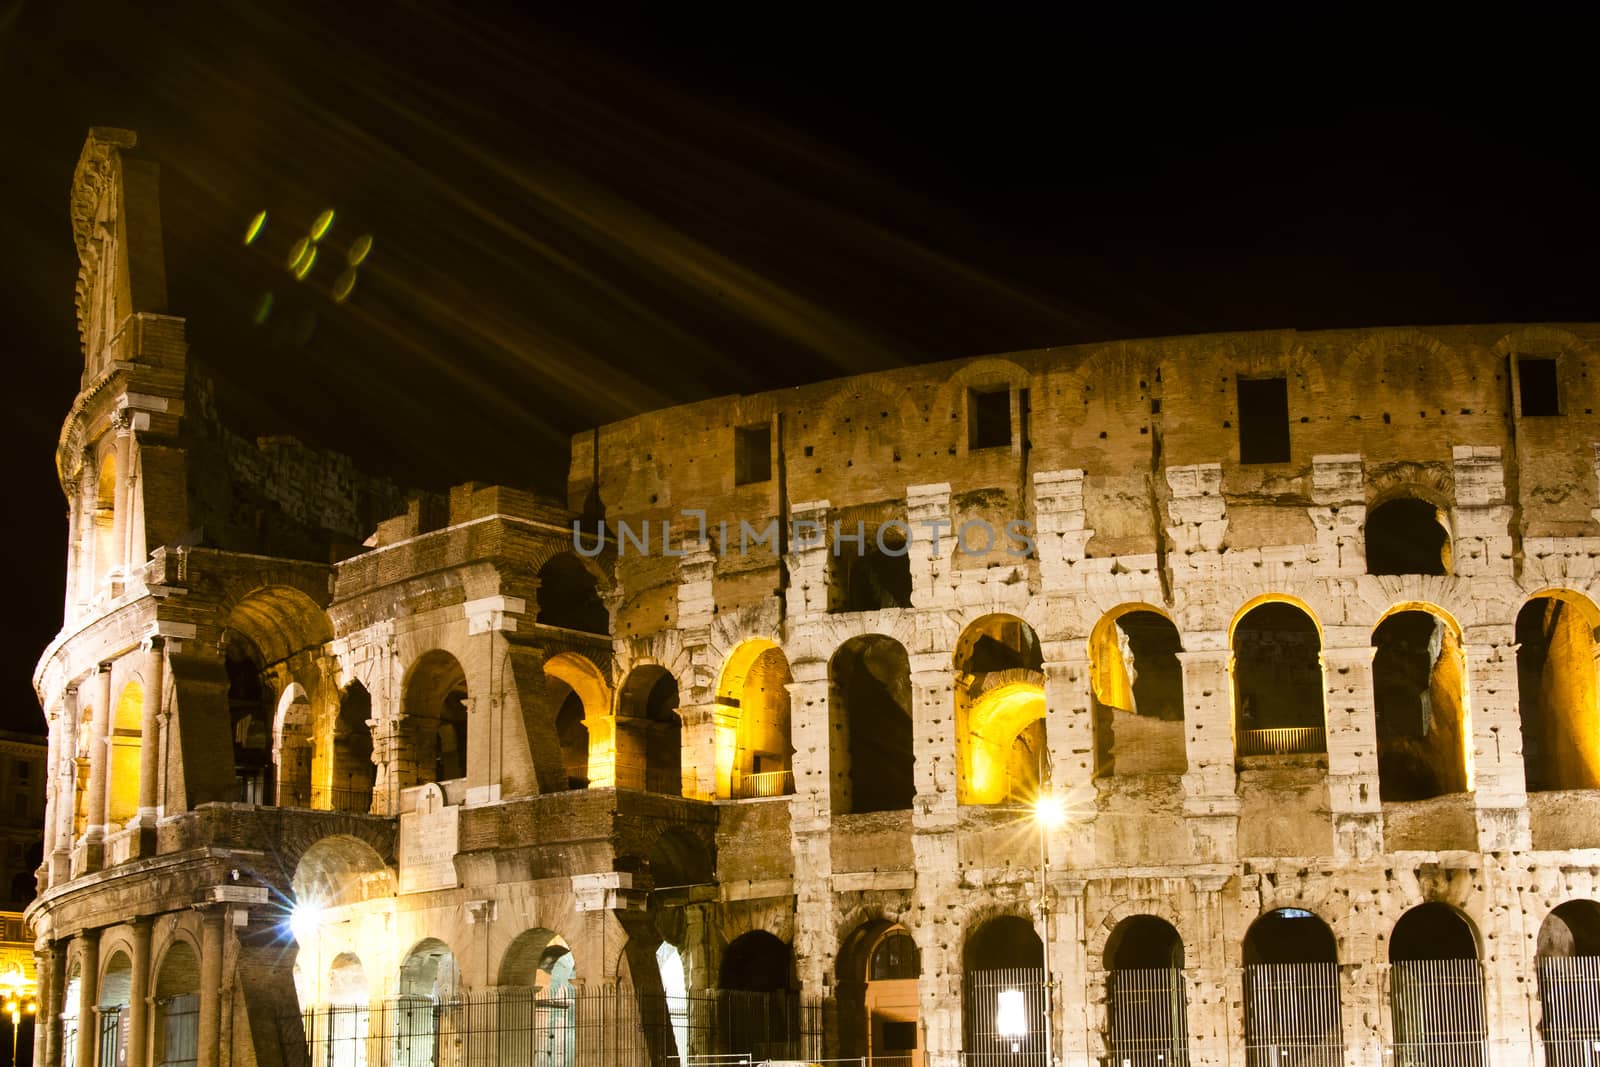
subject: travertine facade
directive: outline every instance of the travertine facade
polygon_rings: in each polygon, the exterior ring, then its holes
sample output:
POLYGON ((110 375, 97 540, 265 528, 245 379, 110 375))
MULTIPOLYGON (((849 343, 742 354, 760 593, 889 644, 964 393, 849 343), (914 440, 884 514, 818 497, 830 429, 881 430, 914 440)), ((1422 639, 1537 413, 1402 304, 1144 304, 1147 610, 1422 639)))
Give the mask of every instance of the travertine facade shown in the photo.
POLYGON ((1600 711, 1596 702, 1596 562, 1600 555, 1600 325, 1498 326, 1224 335, 1080 346, 926 366, 646 414, 575 439, 566 509, 513 489, 465 484, 441 499, 398 491, 284 441, 306 490, 286 493, 269 457, 215 427, 163 296, 153 174, 124 132, 92 133, 74 190, 86 372, 57 457, 73 520, 66 623, 35 678, 51 730, 50 804, 36 925, 45 1010, 40 1063, 85 1062, 116 1040, 134 1064, 372 1063, 667 1062, 676 1052, 868 1057, 880 1064, 1040 1063, 1047 987, 1051 1043, 1059 1063, 1270 1063, 1292 1046, 1301 1064, 1573 1062, 1600 1021, 1600 711), (741 993, 796 1012, 756 1028, 741 993), (1060 824, 1040 826, 1037 797, 1065 805, 1060 824), (1009 1034, 1010 991, 1027 1036, 1009 1034))

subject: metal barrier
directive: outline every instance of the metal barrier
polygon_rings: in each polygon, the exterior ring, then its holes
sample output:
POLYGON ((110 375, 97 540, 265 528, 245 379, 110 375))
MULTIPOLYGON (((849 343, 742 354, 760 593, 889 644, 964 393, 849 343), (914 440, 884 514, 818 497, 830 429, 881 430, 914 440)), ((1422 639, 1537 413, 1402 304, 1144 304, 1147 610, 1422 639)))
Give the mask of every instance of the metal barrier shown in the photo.
POLYGON ((1326 752, 1325 728, 1320 726, 1241 730, 1238 734, 1238 755, 1242 757, 1268 755, 1313 754, 1326 752))
POLYGON ((734 797, 742 799, 776 797, 786 795, 792 792, 792 770, 784 770, 743 775, 738 778, 734 791, 734 797))
POLYGON ((1393 1027, 1392 1064, 1396 1067, 1486 1067, 1487 1053, 1482 967, 1477 959, 1430 960, 1397 961, 1392 965, 1390 998, 1393 1027))
POLYGON ((1600 957, 1575 956, 1571 957, 1543 957, 1538 960, 1538 974, 1542 1021, 1540 1035, 1545 1048, 1546 1067, 1600 1067, 1600 957))
POLYGON ((1344 1063, 1338 969, 1334 962, 1286 964, 1255 964, 1244 967, 1246 1067, 1341 1067, 1344 1063))
POLYGON ((1173 968, 1113 969, 1109 974, 1109 1049, 1113 1063, 1130 1067, 1186 1067, 1189 1061, 1186 992, 1183 971, 1173 968))
POLYGON ((971 972, 966 976, 963 1018, 964 1051, 961 1062, 968 1067, 1046 1067, 1047 1058, 1044 1040, 1046 992, 1043 968, 1006 968, 971 972))

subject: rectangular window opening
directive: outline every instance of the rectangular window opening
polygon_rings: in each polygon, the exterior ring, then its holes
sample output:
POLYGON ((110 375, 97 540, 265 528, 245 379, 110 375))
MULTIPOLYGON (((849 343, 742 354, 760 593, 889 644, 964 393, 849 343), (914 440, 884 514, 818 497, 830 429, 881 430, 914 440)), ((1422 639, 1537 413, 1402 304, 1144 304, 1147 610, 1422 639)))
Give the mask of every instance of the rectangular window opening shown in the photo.
POLYGON ((735 432, 735 485, 744 485, 764 482, 771 479, 771 426, 767 423, 737 428, 735 432))
POLYGON ((1010 446, 1012 441, 1010 393, 1009 389, 985 391, 968 390, 968 416, 969 450, 1010 446))
POLYGON ((1521 400, 1521 416, 1555 416, 1560 414, 1557 368, 1557 360, 1519 357, 1517 361, 1521 400))
POLYGON ((1278 463, 1290 461, 1289 417, 1287 395, 1287 382, 1285 378, 1239 379, 1237 385, 1239 420, 1240 462, 1244 464, 1278 463))

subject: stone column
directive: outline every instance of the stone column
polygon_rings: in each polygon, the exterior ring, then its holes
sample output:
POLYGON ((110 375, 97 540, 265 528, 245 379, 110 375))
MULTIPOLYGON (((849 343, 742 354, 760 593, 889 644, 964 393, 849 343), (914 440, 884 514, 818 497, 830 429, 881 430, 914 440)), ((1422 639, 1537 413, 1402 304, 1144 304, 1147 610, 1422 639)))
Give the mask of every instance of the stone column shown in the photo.
MULTIPOLYGON (((55 855, 58 848, 58 833, 59 813, 63 803, 60 775, 61 754, 69 739, 65 738, 66 717, 63 709, 59 707, 48 716, 48 733, 45 778, 45 809, 42 850, 42 863, 38 885, 40 892, 55 880, 54 871, 55 855)), ((70 793, 66 800, 70 806, 70 793)))
POLYGON ((829 607, 830 592, 828 582, 829 561, 830 557, 827 536, 829 501, 794 503, 791 508, 792 523, 795 533, 784 559, 789 579, 786 595, 787 614, 792 621, 826 614, 829 607))
POLYGON ((35 1020, 34 1049, 34 1064, 60 1064, 62 1031, 61 1018, 64 1007, 66 958, 65 944, 52 940, 35 956, 38 978, 37 1006, 35 1020))
POLYGON ((1047 731, 1054 791, 1065 799, 1069 821, 1052 837, 1052 866, 1086 867, 1094 865, 1094 820, 1097 810, 1096 753, 1087 640, 1071 640, 1046 643, 1044 669, 1047 712, 1047 731))
POLYGON ((98 999, 99 951, 100 930, 84 930, 78 937, 80 981, 79 990, 77 1050, 76 1063, 82 1067, 93 1067, 97 1062, 95 1057, 98 1025, 95 1012, 98 999))
POLYGON ((1313 456, 1313 499, 1317 505, 1307 509, 1317 534, 1317 552, 1312 564, 1317 577, 1348 577, 1366 573, 1364 526, 1367 514, 1362 459, 1359 454, 1313 456))
POLYGON ((126 1058, 126 1067, 146 1067, 151 1040, 151 944, 153 921, 150 917, 138 917, 131 924, 133 946, 129 1003, 129 1045, 126 1058))
POLYGON ((96 680, 96 690, 89 747, 90 773, 88 786, 85 840, 85 861, 87 870, 97 870, 103 862, 103 844, 106 828, 110 782, 110 734, 112 690, 111 663, 105 662, 99 665, 96 680))
POLYGON ((221 1005, 223 998, 224 921, 227 915, 226 907, 213 907, 203 912, 200 968, 199 1013, 197 1023, 198 1067, 218 1067, 220 1060, 221 1005))
POLYGON ((143 675, 144 682, 141 727, 140 765, 138 791, 138 816, 141 824, 153 827, 158 815, 158 794, 160 763, 160 725, 159 720, 164 694, 165 641, 163 637, 153 634, 145 641, 143 675))
POLYGON ((911 672, 915 790, 913 824, 920 827, 954 821, 958 806, 958 771, 953 724, 954 704, 951 661, 949 652, 915 653, 909 657, 911 672))
POLYGON ((733 774, 736 751, 739 710, 719 704, 679 707, 678 712, 682 725, 682 747, 684 772, 684 795, 692 799, 709 800, 734 796, 733 774))
POLYGON ((115 433, 116 477, 111 546, 112 557, 107 573, 114 581, 124 576, 128 567, 127 551, 131 498, 131 464, 133 429, 131 415, 125 410, 113 414, 112 423, 115 433))
POLYGON ((951 591, 947 577, 950 566, 951 548, 950 487, 948 483, 907 486, 907 515, 909 528, 907 556, 913 584, 912 602, 915 607, 921 609, 950 604, 951 591), (934 541, 936 534, 940 542, 935 553, 934 541))
POLYGON ((799 821, 825 822, 833 808, 840 789, 834 780, 837 772, 834 748, 836 731, 832 730, 827 662, 819 660, 800 660, 791 664, 791 681, 786 687, 790 696, 791 716, 791 742, 795 751, 792 759, 795 797, 791 804, 792 819, 799 821))
POLYGON ((1235 752, 1230 668, 1232 657, 1227 630, 1188 632, 1184 638, 1187 651, 1177 652, 1182 669, 1185 706, 1184 722, 1188 771, 1183 775, 1184 807, 1194 862, 1232 862, 1236 857, 1237 821, 1240 806, 1236 791, 1235 752))
POLYGON ((1470 774, 1477 819, 1479 850, 1483 852, 1524 851, 1532 847, 1522 755, 1522 740, 1518 705, 1515 631, 1512 624, 1490 624, 1468 627, 1463 635, 1471 734, 1470 774))
POLYGON ((55 771, 56 799, 52 819, 54 826, 54 848, 47 852, 46 858, 50 868, 49 881, 53 885, 71 878, 71 854, 78 796, 79 763, 77 753, 80 742, 76 732, 82 728, 78 691, 75 687, 67 690, 63 702, 62 713, 55 726, 60 730, 55 771))
POLYGON ((1375 650, 1365 633, 1353 628, 1326 627, 1327 646, 1321 654, 1326 686, 1325 701, 1329 796, 1336 857, 1343 861, 1370 859, 1383 851, 1383 828, 1379 786, 1372 666, 1375 650))

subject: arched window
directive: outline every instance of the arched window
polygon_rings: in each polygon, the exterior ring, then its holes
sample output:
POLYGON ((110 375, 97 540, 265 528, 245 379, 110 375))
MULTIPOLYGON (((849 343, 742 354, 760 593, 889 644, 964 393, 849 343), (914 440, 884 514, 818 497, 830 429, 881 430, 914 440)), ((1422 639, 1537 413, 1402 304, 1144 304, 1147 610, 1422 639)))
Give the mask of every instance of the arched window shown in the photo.
POLYGON ((910 668, 905 647, 883 635, 863 635, 845 642, 834 654, 829 664, 831 729, 829 758, 834 813, 841 814, 910 809, 915 790, 910 668))
POLYGON ((154 980, 155 1030, 155 1062, 162 1067, 183 1067, 197 1062, 199 1051, 198 1023, 199 1013, 199 967, 195 950, 186 942, 173 942, 165 955, 154 980))
POLYGON ((305 808, 312 806, 311 784, 314 749, 312 710, 309 698, 304 688, 297 683, 291 683, 279 699, 274 734, 276 781, 276 801, 279 806, 305 808))
POLYGON ((111 723, 109 775, 110 781, 106 819, 112 828, 120 828, 137 815, 140 771, 144 689, 140 681, 132 680, 124 686, 114 706, 111 723))
POLYGON ((857 928, 842 944, 838 961, 836 995, 838 1005, 840 1056, 864 1057, 866 1063, 895 1067, 916 1062, 922 1051, 918 981, 921 975, 920 954, 915 941, 905 927, 883 920, 872 920, 857 928))
POLYGON ((1539 1030, 1545 1049, 1545 1062, 1552 1067, 1583 1067, 1591 1061, 1592 1043, 1600 1034, 1600 1016, 1595 1007, 1600 1004, 1600 904, 1589 900, 1574 900, 1561 904, 1548 915, 1539 930, 1537 945, 1538 980, 1541 1011, 1539 1030))
POLYGON ((878 548, 878 531, 866 529, 864 545, 842 544, 833 561, 836 591, 832 610, 836 612, 856 612, 910 608, 913 587, 908 550, 904 535, 891 525, 882 532, 883 549, 878 548))
POLYGON ((1467 790, 1468 784, 1466 764, 1467 745, 1462 654, 1452 625, 1441 616, 1422 610, 1403 610, 1387 616, 1374 631, 1373 683, 1381 799, 1388 802, 1418 800, 1467 790))
POLYGON ((609 613, 599 594, 597 580, 574 553, 562 552, 550 558, 539 570, 537 623, 601 635, 609 635, 610 625, 609 613))
POLYGON ((371 728, 368 724, 372 717, 370 695, 360 681, 353 681, 341 696, 338 714, 334 726, 330 792, 322 803, 314 805, 322 809, 366 814, 371 810, 376 770, 372 757, 373 747, 371 728))
POLYGON ((412 667, 405 685, 402 728, 403 756, 400 762, 399 784, 403 788, 431 782, 444 782, 466 777, 469 718, 468 707, 469 694, 464 670, 454 656, 436 648, 422 655, 412 667))
POLYGON ((733 940, 724 952, 719 973, 719 1014, 723 1018, 728 1048, 751 1049, 757 1060, 793 1058, 796 1051, 792 1046, 798 1038, 798 1002, 792 955, 789 946, 769 932, 757 930, 746 933, 733 940))
POLYGON ((718 686, 717 701, 723 708, 736 709, 730 737, 723 735, 724 725, 718 724, 717 754, 719 762, 726 758, 731 766, 718 768, 718 796, 757 797, 779 796, 792 793, 789 685, 791 678, 787 657, 775 643, 762 639, 746 640, 730 655, 718 686))
POLYGON ((275 798, 272 746, 275 706, 272 692, 263 680, 264 664, 262 655, 253 642, 241 633, 229 630, 225 634, 225 665, 229 683, 228 696, 236 786, 235 801, 268 806, 275 798))
POLYGON ((1434 505, 1414 498, 1397 498, 1377 506, 1368 515, 1366 523, 1366 552, 1368 572, 1375 575, 1448 575, 1451 568, 1451 545, 1442 514, 1434 505))
POLYGON ((1114 1061, 1187 1063, 1188 1051, 1183 943, 1176 930, 1163 919, 1145 914, 1123 919, 1111 933, 1104 952, 1108 979, 1108 1046, 1114 1061))
POLYGON ((598 668, 586 658, 572 651, 555 655, 544 663, 548 701, 556 708, 555 728, 569 790, 613 785, 614 756, 610 689, 598 668))
POLYGON ((95 510, 92 518, 93 530, 93 572, 95 588, 99 589, 110 575, 122 565, 118 547, 114 542, 117 469, 114 454, 107 454, 102 463, 96 485, 95 510))
POLYGON ((1327 925, 1311 912, 1297 908, 1281 908, 1262 915, 1250 927, 1244 941, 1244 1019, 1248 1067, 1277 1067, 1287 1056, 1310 1067, 1343 1064, 1343 1052, 1339 978, 1335 940, 1327 925))
POLYGON ((1028 802, 1040 793, 1050 780, 1041 649, 1035 632, 1022 620, 1012 615, 994 614, 978 619, 967 627, 957 644, 954 657, 956 681, 954 694, 960 793, 963 803, 1028 802))
POLYGON ((1484 1067, 1487 1062, 1484 996, 1476 939, 1468 922, 1448 905, 1429 902, 1409 910, 1397 921, 1390 938, 1391 981, 1390 986, 1391 1014, 1396 1061, 1464 1067, 1484 1067))
POLYGON ((1320 633, 1312 617, 1291 603, 1272 601, 1256 606, 1238 620, 1233 632, 1233 675, 1238 752, 1241 757, 1326 752, 1323 676, 1320 657, 1320 633))
POLYGON ((1182 672, 1178 654, 1182 650, 1177 628, 1163 615, 1143 607, 1109 613, 1095 627, 1090 639, 1092 689, 1094 708, 1097 775, 1180 774, 1187 770, 1182 672))
POLYGON ((1527 790, 1600 789, 1600 695, 1597 691, 1594 635, 1597 612, 1588 600, 1569 594, 1534 597, 1520 610, 1516 623, 1519 705, 1527 790))
POLYGON ((576 1006, 574 1001, 575 959, 566 941, 549 929, 524 930, 509 946, 501 965, 498 1029, 499 1053, 498 1063, 515 1063, 534 1050, 536 1061, 559 1065, 576 1064, 576 1006))
POLYGON ((457 1022, 454 1013, 440 1010, 441 1005, 448 1005, 456 999, 460 984, 459 973, 453 954, 447 945, 438 939, 428 938, 416 945, 406 957, 400 969, 398 988, 396 1052, 400 1063, 422 1067, 436 1062, 437 1048, 453 1040, 452 1030, 457 1022))
POLYGON ((617 723, 616 754, 617 786, 676 796, 682 796, 684 777, 681 743, 681 720, 678 714, 679 691, 676 680, 663 667, 644 664, 631 671, 621 690, 617 723))
POLYGON ((126 1063, 124 1015, 130 1010, 132 971, 131 961, 125 952, 117 950, 105 962, 99 984, 96 1019, 83 1021, 82 1025, 94 1025, 98 1027, 98 1040, 94 1046, 98 1049, 99 1063, 112 1065, 126 1063))

